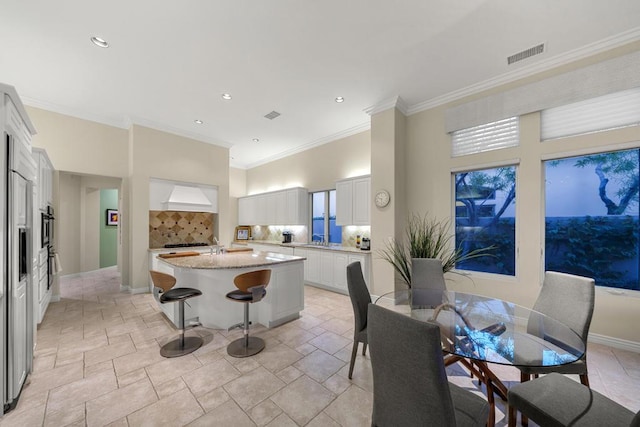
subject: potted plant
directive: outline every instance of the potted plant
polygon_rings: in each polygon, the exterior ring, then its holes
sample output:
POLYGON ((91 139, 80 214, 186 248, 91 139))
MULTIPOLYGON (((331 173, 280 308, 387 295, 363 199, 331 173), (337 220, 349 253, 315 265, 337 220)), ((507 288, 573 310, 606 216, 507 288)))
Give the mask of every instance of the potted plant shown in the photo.
POLYGON ((411 289, 411 259, 416 258, 435 258, 442 261, 443 272, 447 272, 453 269, 458 262, 484 256, 490 256, 490 251, 495 248, 492 246, 474 250, 464 253, 462 245, 455 247, 450 243, 453 236, 450 232, 450 220, 440 220, 424 215, 412 214, 409 218, 406 233, 406 242, 393 239, 386 244, 384 249, 379 250, 380 256, 392 265, 406 285, 411 289))

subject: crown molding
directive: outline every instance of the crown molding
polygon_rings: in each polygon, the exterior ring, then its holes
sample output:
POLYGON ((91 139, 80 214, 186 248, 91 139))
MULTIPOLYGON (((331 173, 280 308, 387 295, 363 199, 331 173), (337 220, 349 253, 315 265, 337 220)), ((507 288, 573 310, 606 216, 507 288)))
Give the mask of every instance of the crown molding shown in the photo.
POLYGON ((490 89, 558 67, 622 46, 629 43, 635 42, 640 40, 640 27, 619 34, 602 40, 601 40, 557 56, 551 57, 531 65, 521 68, 464 88, 413 105, 408 108, 408 115, 412 115, 422 111, 443 105, 481 92, 490 89))
POLYGON ((257 162, 251 163, 243 166, 235 162, 230 162, 230 166, 243 169, 249 169, 277 160, 326 144, 344 138, 366 131, 370 129, 370 122, 366 122, 361 124, 340 132, 315 140, 301 146, 288 150, 283 151, 272 156, 270 156, 257 162))
POLYGON ((130 129, 134 125, 138 125, 173 134, 179 136, 214 145, 220 146, 224 148, 229 148, 233 145, 225 141, 221 141, 202 134, 187 131, 138 117, 125 115, 121 116, 109 116, 93 114, 92 113, 41 101, 30 97, 22 97, 24 104, 33 107, 38 108, 57 113, 126 130, 130 129))
POLYGON ((22 99, 25 105, 32 107, 43 109, 48 111, 81 119, 111 126, 123 129, 128 129, 127 120, 126 116, 110 116, 94 114, 90 112, 63 106, 56 104, 35 99, 27 96, 23 96, 22 99))
POLYGON ((366 113, 371 116, 380 112, 388 110, 393 108, 397 108, 404 116, 408 115, 408 108, 406 102, 399 96, 395 96, 397 97, 390 98, 374 105, 363 110, 366 113))

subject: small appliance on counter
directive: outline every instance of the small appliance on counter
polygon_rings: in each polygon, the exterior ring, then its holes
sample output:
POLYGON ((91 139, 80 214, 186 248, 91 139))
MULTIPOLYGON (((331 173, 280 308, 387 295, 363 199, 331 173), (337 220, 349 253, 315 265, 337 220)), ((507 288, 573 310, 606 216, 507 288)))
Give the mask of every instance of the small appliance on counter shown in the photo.
POLYGON ((281 243, 292 243, 293 233, 289 231, 283 231, 283 242, 281 243))
POLYGON ((363 250, 370 250, 370 239, 371 238, 363 237, 361 242, 360 249, 363 250))

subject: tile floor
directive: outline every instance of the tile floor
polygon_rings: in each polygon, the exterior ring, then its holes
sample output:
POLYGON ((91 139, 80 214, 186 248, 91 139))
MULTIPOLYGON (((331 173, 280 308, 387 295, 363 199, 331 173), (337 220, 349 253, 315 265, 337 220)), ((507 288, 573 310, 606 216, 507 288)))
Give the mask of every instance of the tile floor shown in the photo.
MULTIPOLYGON (((300 319, 270 330, 258 326, 253 332, 266 340, 267 348, 253 358, 235 359, 226 355, 226 345, 242 332, 196 328, 188 333, 202 335, 206 344, 194 353, 177 359, 164 359, 159 354, 159 346, 176 335, 149 294, 131 295, 119 291, 119 277, 114 268, 61 279, 62 301, 51 304, 43 322, 38 329, 34 369, 24 389, 17 408, 0 419, 0 426, 272 426, 369 426, 372 400, 372 383, 369 357, 358 355, 353 380, 347 378, 353 327, 352 309, 348 297, 310 287, 305 287, 305 308, 300 319)), ((640 410, 640 355, 593 344, 589 349, 590 378, 593 388, 613 398, 634 411, 640 410)), ((453 365, 449 370, 450 380, 481 393, 462 369, 453 365)), ((519 380, 518 373, 512 368, 496 366, 496 373, 508 383, 519 380)), ((499 427, 506 425, 503 403, 499 403, 497 418, 499 427)))

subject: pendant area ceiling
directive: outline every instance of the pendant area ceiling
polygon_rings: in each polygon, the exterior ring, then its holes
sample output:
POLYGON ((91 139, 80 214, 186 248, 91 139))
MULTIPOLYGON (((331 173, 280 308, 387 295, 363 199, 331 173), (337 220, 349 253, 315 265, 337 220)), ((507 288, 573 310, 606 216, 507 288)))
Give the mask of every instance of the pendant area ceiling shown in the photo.
POLYGON ((147 0, 98 2, 89 0, 3 0, 0 10, 0 82, 15 86, 25 104, 126 128, 134 123, 229 147, 232 166, 247 168, 369 128, 367 109, 400 96, 410 113, 457 97, 616 46, 640 40, 640 0, 535 0, 485 0, 463 1, 439 0, 321 0, 189 0, 185 1, 147 0), (545 52, 508 65, 507 57, 543 43, 545 52), (99 48, 89 41, 93 35, 108 41, 109 48, 99 48), (281 115, 272 119, 263 117, 275 111, 281 115), (224 93, 232 95, 230 100, 222 99, 224 93))

